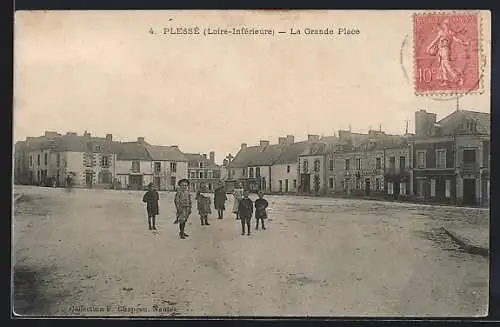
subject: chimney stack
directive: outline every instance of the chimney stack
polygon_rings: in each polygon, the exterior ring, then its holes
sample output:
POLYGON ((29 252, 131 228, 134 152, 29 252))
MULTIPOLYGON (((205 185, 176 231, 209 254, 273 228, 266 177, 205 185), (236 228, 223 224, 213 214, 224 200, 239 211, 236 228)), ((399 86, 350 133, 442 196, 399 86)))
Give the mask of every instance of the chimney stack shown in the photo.
POLYGON ((137 140, 137 142, 142 143, 146 142, 145 141, 145 138, 143 137, 138 137, 137 140))
POLYGON ((247 147, 247 143, 241 143, 241 150, 245 150, 247 147))
POLYGON ((89 132, 85 131, 84 133, 84 137, 91 137, 91 134, 89 132))
POLYGON ((281 145, 286 145, 287 139, 286 137, 279 137, 278 140, 278 144, 281 145))
POLYGON ((215 153, 214 151, 210 151, 209 156, 210 159, 209 159, 212 164, 215 164, 215 153))
POLYGON ((106 134, 106 141, 107 141, 111 142, 113 139, 113 138, 112 134, 106 134))
POLYGON ((319 135, 309 134, 308 135, 308 141, 318 141, 319 139, 319 135))
POLYGON ((260 147, 265 147, 269 146, 270 142, 266 140, 261 140, 260 143, 260 147))
POLYGON ((287 135, 286 138, 286 144, 289 145, 294 144, 294 136, 292 135, 287 135))
POLYGON ((415 112, 415 132, 416 136, 422 136, 422 137, 435 135, 436 114, 432 113, 427 113, 424 109, 415 112))

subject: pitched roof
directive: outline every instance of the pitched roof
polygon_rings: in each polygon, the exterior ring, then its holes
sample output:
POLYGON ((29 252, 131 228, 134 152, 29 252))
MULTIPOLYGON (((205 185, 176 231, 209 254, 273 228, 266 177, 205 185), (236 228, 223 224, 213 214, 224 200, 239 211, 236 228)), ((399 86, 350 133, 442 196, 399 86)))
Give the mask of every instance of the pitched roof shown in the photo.
POLYGON ((304 142, 299 142, 288 145, 283 148, 280 154, 276 160, 275 160, 274 164, 287 164, 294 163, 296 162, 298 157, 303 153, 310 147, 311 143, 310 141, 302 141, 304 142))
POLYGON ((476 125, 476 132, 483 134, 490 134, 491 118, 491 113, 478 112, 465 110, 458 110, 445 117, 436 123, 440 124, 440 130, 442 135, 449 135, 466 131, 467 125, 466 126, 467 120, 471 120, 475 121, 476 125))
POLYGON ((242 167, 253 166, 270 166, 274 163, 281 153, 285 146, 286 145, 274 144, 265 147, 257 146, 252 146, 245 149, 241 149, 230 164, 230 167, 238 168, 242 167))
POLYGON ((198 153, 183 153, 186 158, 188 162, 188 166, 191 167, 197 167, 200 161, 204 164, 204 167, 213 168, 218 167, 217 165, 213 163, 207 158, 207 159, 203 157, 204 156, 198 153))
POLYGON ((142 160, 149 161, 153 159, 151 157, 143 144, 136 142, 113 142, 113 146, 114 150, 117 154, 117 160, 142 160))
POLYGON ((30 138, 27 143, 30 151, 49 149, 56 151, 67 152, 112 152, 114 148, 112 142, 107 141, 105 138, 91 137, 72 135, 56 135, 58 136, 46 137, 45 136, 34 138, 30 138), (96 145, 100 145, 100 150, 96 150, 96 145))
POLYGON ((404 147, 408 145, 408 138, 404 136, 398 135, 386 135, 376 138, 372 140, 371 139, 367 140, 359 145, 352 150, 355 151, 374 150, 387 149, 393 149, 400 148, 404 147))
POLYGON ((188 161, 185 155, 181 152, 177 146, 163 146, 151 145, 147 143, 144 143, 144 147, 147 152, 152 159, 152 160, 165 161, 171 161, 184 162, 188 161))

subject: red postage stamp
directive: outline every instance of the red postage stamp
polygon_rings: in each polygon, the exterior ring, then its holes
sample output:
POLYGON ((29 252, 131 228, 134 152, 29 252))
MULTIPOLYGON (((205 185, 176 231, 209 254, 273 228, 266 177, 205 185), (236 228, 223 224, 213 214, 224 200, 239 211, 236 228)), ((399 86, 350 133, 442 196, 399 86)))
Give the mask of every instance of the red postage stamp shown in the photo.
POLYGON ((433 94, 461 94, 479 91, 481 74, 480 69, 480 37, 479 32, 480 24, 478 15, 474 13, 441 13, 437 14, 431 13, 414 14, 413 24, 414 32, 414 79, 416 93, 420 95, 433 94))

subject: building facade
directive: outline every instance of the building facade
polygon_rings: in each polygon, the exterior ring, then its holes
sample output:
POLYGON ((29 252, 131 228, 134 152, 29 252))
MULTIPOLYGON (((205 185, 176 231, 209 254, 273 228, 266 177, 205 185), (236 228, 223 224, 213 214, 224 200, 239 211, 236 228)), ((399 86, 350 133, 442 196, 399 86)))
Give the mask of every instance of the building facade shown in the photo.
POLYGON ((489 184, 490 158, 490 114, 464 110, 458 110, 436 122, 436 114, 428 113, 423 109, 415 113, 415 135, 410 139, 411 164, 411 193, 417 201, 430 202, 449 203, 462 205, 489 205, 490 188, 489 184))
POLYGON ((182 153, 177 145, 167 146, 150 145, 142 140, 142 143, 152 160, 151 164, 152 178, 152 182, 158 190, 165 191, 173 191, 177 189, 177 182, 181 179, 188 178, 188 160, 183 152, 182 153))
POLYGON ((215 160, 215 153, 211 151, 208 159, 206 154, 202 154, 186 153, 185 155, 188 161, 188 174, 190 182, 190 189, 193 191, 201 190, 210 192, 214 191, 217 185, 222 179, 220 166, 216 165, 215 160))

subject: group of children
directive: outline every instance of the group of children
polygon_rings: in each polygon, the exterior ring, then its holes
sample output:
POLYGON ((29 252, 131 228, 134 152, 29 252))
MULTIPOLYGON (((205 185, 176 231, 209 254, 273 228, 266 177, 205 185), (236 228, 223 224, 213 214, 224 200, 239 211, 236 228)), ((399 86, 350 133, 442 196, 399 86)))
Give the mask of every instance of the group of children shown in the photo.
MULTIPOLYGON (((262 191, 258 193, 258 199, 253 203, 247 191, 243 191, 240 197, 237 191, 235 194, 235 202, 233 211, 236 215, 236 219, 241 220, 242 231, 241 235, 245 235, 245 226, 246 228, 246 234, 250 236, 250 227, 251 219, 254 213, 254 205, 255 207, 256 229, 259 229, 259 220, 264 231, 265 229, 264 221, 267 217, 267 212, 268 202, 264 199, 262 191)), ((174 223, 179 224, 179 235, 182 240, 189 236, 185 232, 185 225, 191 213, 192 204, 191 195, 188 189, 189 183, 188 179, 181 179, 178 183, 180 188, 176 193, 174 200, 176 208, 176 219, 174 223)), ((148 216, 148 224, 150 230, 156 230, 155 218, 159 213, 159 207, 158 205, 159 197, 158 193, 150 182, 147 192, 143 195, 143 202, 145 202, 148 216)), ((202 226, 209 225, 208 220, 208 215, 212 213, 210 197, 203 195, 201 191, 197 191, 196 196, 197 207, 202 226)), ((216 191, 215 199, 214 203, 219 215, 218 220, 223 218, 222 212, 224 211, 224 202, 226 199, 224 188, 221 183, 216 191)))

